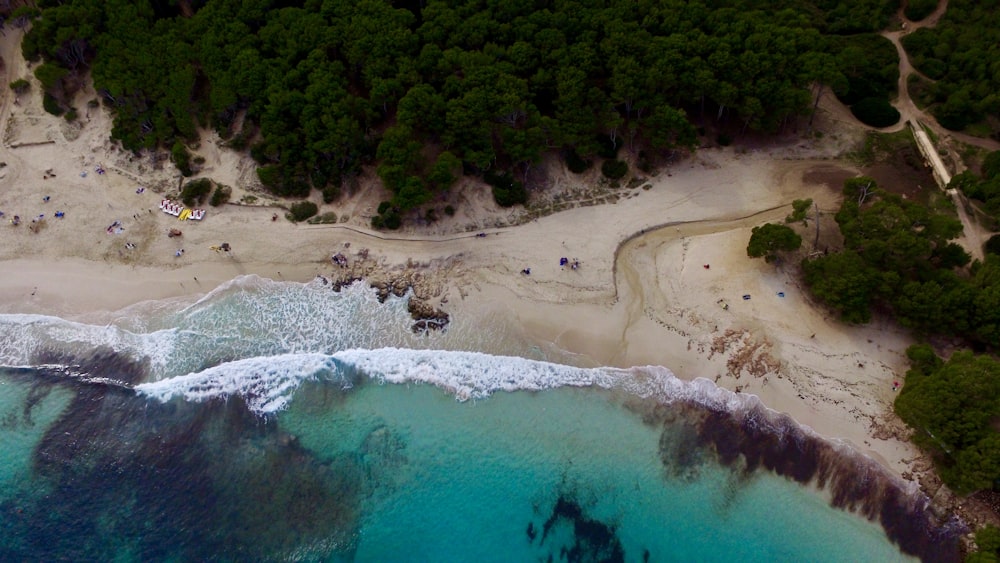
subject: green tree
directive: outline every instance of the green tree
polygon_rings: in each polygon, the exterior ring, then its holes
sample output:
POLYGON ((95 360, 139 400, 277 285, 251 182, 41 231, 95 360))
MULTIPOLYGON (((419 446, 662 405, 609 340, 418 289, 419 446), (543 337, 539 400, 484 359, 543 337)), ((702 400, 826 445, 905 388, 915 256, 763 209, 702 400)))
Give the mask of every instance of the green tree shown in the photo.
POLYGON ((987 525, 976 532, 975 536, 975 540, 978 551, 973 552, 968 555, 965 560, 966 563, 997 563, 1000 559, 1000 528, 991 525, 987 525))
POLYGON ((992 424, 1000 415, 1000 363, 989 356, 976 355, 968 351, 958 351, 937 369, 927 372, 926 363, 920 371, 912 370, 907 373, 906 384, 895 402, 895 409, 902 419, 915 428, 914 441, 934 453, 943 479, 958 492, 965 493, 991 486, 1000 475, 1000 434, 992 424))
POLYGON ((802 239, 795 231, 784 225, 770 223, 753 228, 746 253, 750 257, 764 257, 767 262, 772 262, 778 259, 777 253, 783 251, 794 251, 801 247, 802 239))
POLYGON ((26 92, 30 89, 30 83, 25 79, 21 78, 14 81, 10 83, 10 88, 18 95, 24 94, 26 92))
POLYGON ((814 295, 829 306, 837 310, 844 321, 851 323, 867 323, 871 317, 870 307, 880 283, 879 272, 867 264, 857 253, 849 250, 803 261, 804 279, 814 295))
POLYGON ((801 222, 805 225, 808 211, 813 204, 813 200, 810 198, 800 200, 794 200, 792 204, 793 208, 793 213, 786 217, 785 222, 788 223, 801 222))

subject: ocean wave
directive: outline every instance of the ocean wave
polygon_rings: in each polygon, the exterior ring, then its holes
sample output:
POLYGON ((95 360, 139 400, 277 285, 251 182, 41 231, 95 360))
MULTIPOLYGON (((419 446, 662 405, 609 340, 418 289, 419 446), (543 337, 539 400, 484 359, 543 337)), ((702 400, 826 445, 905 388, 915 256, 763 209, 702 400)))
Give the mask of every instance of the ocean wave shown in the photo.
POLYGON ((137 385, 135 390, 163 401, 178 396, 197 401, 236 395, 246 397, 257 414, 270 414, 285 408, 296 387, 306 381, 327 381, 349 385, 360 376, 382 384, 426 383, 443 389, 461 401, 483 399, 498 391, 537 391, 562 387, 593 387, 623 390, 637 397, 665 402, 680 400, 693 401, 706 407, 731 411, 762 405, 756 396, 734 393, 718 387, 706 378, 683 382, 664 366, 648 366, 628 368, 583 368, 543 361, 473 352, 382 348, 345 350, 330 354, 291 354, 243 359, 224 363, 204 370, 137 385))
POLYGON ((134 385, 135 393, 164 403, 174 400, 201 402, 241 397, 248 410, 265 417, 288 409, 302 385, 313 380, 347 389, 370 382, 386 384, 430 384, 447 391, 460 401, 483 399, 497 392, 539 391, 564 387, 586 387, 622 391, 637 398, 650 400, 623 403, 641 414, 645 422, 663 426, 660 448, 666 469, 683 472, 692 458, 690 450, 712 452, 719 463, 745 474, 764 469, 804 484, 813 484, 829 492, 831 505, 879 522, 903 551, 930 560, 948 560, 957 537, 966 529, 956 520, 940 521, 929 508, 929 502, 913 483, 902 481, 872 459, 842 441, 826 439, 787 416, 765 407, 756 396, 728 391, 705 379, 681 381, 665 367, 651 366, 628 368, 581 368, 542 361, 472 352, 386 348, 344 350, 332 354, 310 353, 255 357, 223 363, 204 370, 134 385), (674 405, 672 409, 660 410, 658 404, 674 405))

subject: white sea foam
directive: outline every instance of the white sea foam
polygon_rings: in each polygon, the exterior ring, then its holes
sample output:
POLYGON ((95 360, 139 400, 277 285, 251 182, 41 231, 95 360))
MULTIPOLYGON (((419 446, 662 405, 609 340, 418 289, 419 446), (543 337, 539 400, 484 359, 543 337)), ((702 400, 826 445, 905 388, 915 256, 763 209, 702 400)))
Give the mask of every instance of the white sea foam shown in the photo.
POLYGON ((199 372, 169 378, 135 386, 136 391, 164 402, 178 395, 190 401, 202 401, 220 397, 243 396, 251 410, 259 414, 273 413, 285 408, 293 392, 305 381, 316 379, 330 373, 334 365, 333 357, 321 354, 291 354, 275 356, 244 359, 219 365, 199 372))
POLYGON ((0 314, 0 324, 3 334, 0 338, 0 365, 29 365, 34 361, 38 353, 42 351, 70 356, 85 356, 97 348, 103 348, 139 359, 144 357, 154 368, 168 366, 175 356, 176 330, 163 330, 142 334, 111 325, 98 326, 66 320, 58 317, 29 314, 0 314))
POLYGON ((611 368, 581 368, 517 357, 497 356, 475 352, 385 348, 374 350, 352 349, 331 354, 294 354, 246 359, 223 364, 198 372, 138 385, 137 391, 162 401, 177 396, 196 401, 239 395, 246 398, 251 409, 260 414, 273 413, 286 407, 295 389, 304 381, 322 379, 347 385, 357 373, 381 383, 426 383, 442 388, 460 400, 481 399, 499 391, 534 391, 562 387, 593 387, 624 390, 637 396, 661 401, 692 400, 707 406, 731 410, 752 406, 758 402, 755 397, 736 394, 719 388, 706 378, 688 382, 679 380, 667 368, 654 366, 627 369, 611 368))

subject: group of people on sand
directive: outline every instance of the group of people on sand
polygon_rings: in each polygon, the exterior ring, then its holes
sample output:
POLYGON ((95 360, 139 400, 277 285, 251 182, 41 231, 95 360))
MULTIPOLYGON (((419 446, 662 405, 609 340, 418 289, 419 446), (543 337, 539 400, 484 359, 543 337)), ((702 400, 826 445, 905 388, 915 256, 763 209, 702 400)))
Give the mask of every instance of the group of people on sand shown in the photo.
MULTIPOLYGON (((561 257, 559 263, 560 267, 564 269, 568 264, 572 270, 577 270, 580 266, 580 261, 576 258, 570 259, 565 257, 561 257)), ((531 267, 527 267, 521 270, 521 274, 526 276, 531 274, 531 267)))
POLYGON ((579 268, 580 263, 578 259, 574 258, 570 261, 567 257, 561 257, 560 260, 560 267, 564 268, 566 265, 570 265, 571 269, 576 270, 579 268))
MULTIPOLYGON (((37 227, 45 220, 45 214, 40 214, 31 220, 32 232, 38 232, 37 227)), ((9 223, 13 226, 19 226, 21 223, 21 218, 19 214, 15 214, 9 219, 9 223)), ((56 211, 55 217, 60 218, 64 218, 66 214, 62 211, 56 211)), ((47 203, 51 200, 51 196, 46 195, 42 199, 43 203, 47 203)), ((5 213, 0 210, 0 217, 5 217, 5 213)))

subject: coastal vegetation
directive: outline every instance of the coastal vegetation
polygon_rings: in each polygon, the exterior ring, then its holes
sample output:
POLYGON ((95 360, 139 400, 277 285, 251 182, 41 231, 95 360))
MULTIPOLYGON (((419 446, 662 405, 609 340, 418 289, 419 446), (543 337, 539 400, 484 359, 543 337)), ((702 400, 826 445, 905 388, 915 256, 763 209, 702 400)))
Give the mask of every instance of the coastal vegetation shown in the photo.
POLYGON ((597 159, 619 161, 601 169, 611 178, 628 171, 617 149, 646 154, 694 147, 699 132, 694 122, 717 131, 720 142, 747 131, 777 131, 811 111, 826 86, 851 103, 875 108, 873 119, 888 120, 883 103, 895 87, 896 58, 891 43, 873 33, 885 27, 900 4, 891 0, 840 1, 786 0, 769 4, 766 11, 745 0, 725 0, 708 5, 668 2, 587 2, 432 0, 427 2, 226 0, 167 2, 112 0, 41 0, 37 9, 8 14, 8 21, 33 22, 21 45, 46 93, 47 106, 54 114, 70 109, 74 95, 88 78, 114 115, 113 137, 128 150, 167 149, 181 172, 189 173, 185 145, 196 142, 200 128, 215 128, 235 149, 248 148, 259 165, 259 181, 276 194, 300 198, 317 188, 331 201, 341 192, 335 189, 370 165, 393 195, 377 225, 397 224, 396 217, 443 200, 460 175, 483 176, 502 206, 523 203, 530 170, 548 153, 565 155, 571 171, 584 171, 597 159), (504 181, 489 182, 488 171, 504 181))
MULTIPOLYGON (((843 240, 843 249, 803 260, 804 279, 815 297, 840 312, 845 322, 867 323, 875 311, 890 315, 923 338, 958 338, 971 349, 958 349, 944 362, 929 344, 912 345, 906 353, 911 363, 904 386, 895 402, 896 413, 914 429, 913 441, 932 454, 944 482, 961 495, 1000 485, 1000 435, 995 426, 1000 417, 1000 363, 990 354, 975 354, 972 349, 995 353, 1000 347, 1000 256, 988 250, 984 260, 970 263, 971 257, 953 241, 962 230, 949 201, 935 194, 926 205, 915 203, 881 189, 872 178, 860 177, 845 181, 843 202, 836 218, 843 240)), ((956 177, 951 184, 973 197, 983 197, 988 209, 994 209, 993 184, 1000 171, 1000 151, 986 156, 982 178, 967 172, 956 177)))
POLYGON ((747 254, 751 257, 764 257, 766 262, 774 262, 778 260, 778 252, 788 252, 796 250, 801 247, 802 239, 794 230, 787 226, 771 223, 760 226, 754 227, 747 248, 747 254))
POLYGON ((943 480, 957 492, 967 493, 1000 485, 1000 434, 994 426, 1000 418, 1000 361, 986 355, 976 355, 967 350, 955 352, 946 362, 941 362, 929 345, 915 345, 906 350, 912 366, 906 375, 906 383, 895 403, 895 408, 900 417, 915 429, 913 438, 916 443, 933 454, 943 480))
POLYGON ((927 205, 913 202, 881 189, 871 177, 857 177, 845 181, 843 202, 835 218, 843 238, 843 250, 804 260, 803 267, 806 284, 819 299, 839 312, 846 322, 867 323, 875 309, 890 311, 900 323, 922 334, 960 335, 976 342, 993 346, 1000 346, 1000 334, 988 310, 980 309, 1000 287, 994 273, 1000 270, 1000 257, 975 265, 968 276, 960 268, 969 264, 971 257, 954 240, 963 230, 948 199, 935 195, 927 205))
POLYGON ((969 198, 980 202, 984 211, 991 215, 994 219, 1000 215, 1000 151, 995 151, 986 155, 983 161, 980 175, 968 170, 954 176, 948 187, 960 190, 969 198))

